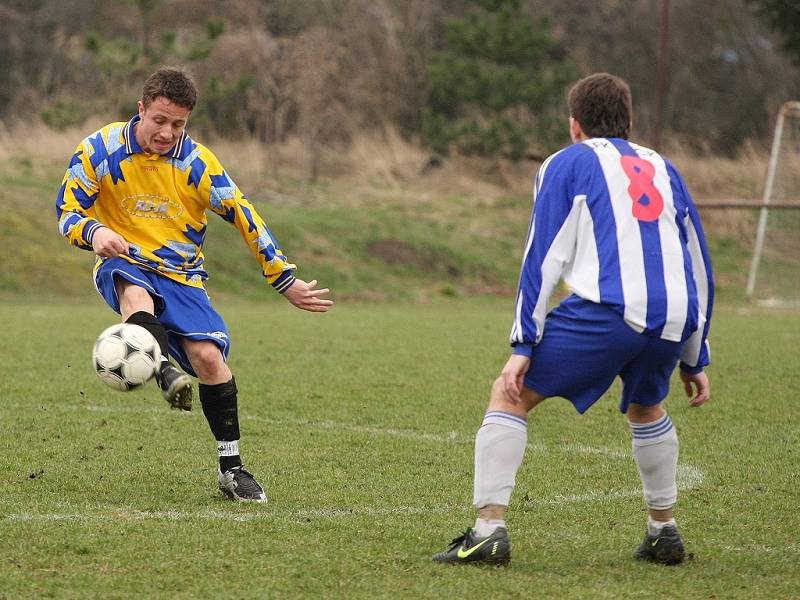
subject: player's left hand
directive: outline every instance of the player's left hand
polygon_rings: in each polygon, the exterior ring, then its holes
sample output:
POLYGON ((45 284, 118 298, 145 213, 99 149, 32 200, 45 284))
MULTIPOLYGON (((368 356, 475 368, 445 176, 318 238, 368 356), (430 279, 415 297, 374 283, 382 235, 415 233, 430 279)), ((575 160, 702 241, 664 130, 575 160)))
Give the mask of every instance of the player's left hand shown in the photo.
POLYGON ((690 374, 680 370, 680 377, 683 383, 687 397, 691 398, 689 403, 693 408, 701 405, 710 399, 710 383, 707 375, 703 372, 695 374, 690 374))
POLYGON ((333 300, 321 297, 327 295, 331 292, 328 288, 316 289, 317 280, 306 282, 298 278, 292 284, 283 294, 286 299, 297 308, 313 312, 327 312, 334 303, 333 300))

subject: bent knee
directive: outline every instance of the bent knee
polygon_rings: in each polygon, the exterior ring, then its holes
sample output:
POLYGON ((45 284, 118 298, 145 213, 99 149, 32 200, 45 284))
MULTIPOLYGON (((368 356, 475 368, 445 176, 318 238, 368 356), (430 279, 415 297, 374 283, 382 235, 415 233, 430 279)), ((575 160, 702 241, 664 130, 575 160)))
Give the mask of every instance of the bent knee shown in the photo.
POLYGON ((632 403, 628 407, 627 416, 630 421, 636 423, 648 423, 660 419, 666 412, 661 403, 650 406, 646 406, 632 403))
POLYGON ((186 341, 184 345, 189 359, 193 367, 198 374, 208 374, 215 373, 221 369, 225 368, 225 362, 221 351, 215 343, 207 340, 202 340, 198 341, 186 341))
POLYGON ((120 306, 120 310, 125 318, 135 312, 142 310, 153 313, 154 309, 154 302, 149 292, 144 288, 119 277, 115 278, 115 287, 120 306))
POLYGON ((504 384, 502 377, 497 377, 491 387, 491 394, 492 398, 499 395, 505 397, 504 384))
POLYGON ((521 399, 521 403, 515 403, 510 400, 505 390, 505 385, 502 377, 498 377, 492 385, 491 390, 489 406, 489 410, 497 410, 524 417, 531 409, 547 398, 528 388, 523 386, 520 395, 521 399))

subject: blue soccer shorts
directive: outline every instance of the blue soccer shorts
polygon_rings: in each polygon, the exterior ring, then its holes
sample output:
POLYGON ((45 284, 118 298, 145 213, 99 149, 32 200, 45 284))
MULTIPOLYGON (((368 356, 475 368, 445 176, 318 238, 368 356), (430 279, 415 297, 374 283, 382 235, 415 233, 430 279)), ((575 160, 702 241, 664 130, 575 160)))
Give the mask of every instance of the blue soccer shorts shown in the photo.
POLYGON ((668 393, 670 377, 678 363, 683 344, 637 333, 611 308, 572 295, 547 315, 542 339, 533 349, 531 365, 524 378, 525 386, 546 397, 559 396, 568 399, 579 413, 584 413, 606 392, 618 375, 622 381, 621 413, 626 413, 630 403, 651 407, 661 402, 668 393))
POLYGON ((187 373, 196 376, 180 341, 181 339, 198 340, 209 340, 217 344, 226 359, 230 348, 228 332, 223 319, 212 307, 207 292, 203 289, 181 284, 150 270, 139 267, 121 258, 112 258, 105 260, 95 274, 95 284, 98 291, 112 309, 120 314, 120 305, 115 286, 115 278, 122 278, 147 290, 153 299, 155 308, 155 315, 167 331, 169 339, 169 353, 187 373))

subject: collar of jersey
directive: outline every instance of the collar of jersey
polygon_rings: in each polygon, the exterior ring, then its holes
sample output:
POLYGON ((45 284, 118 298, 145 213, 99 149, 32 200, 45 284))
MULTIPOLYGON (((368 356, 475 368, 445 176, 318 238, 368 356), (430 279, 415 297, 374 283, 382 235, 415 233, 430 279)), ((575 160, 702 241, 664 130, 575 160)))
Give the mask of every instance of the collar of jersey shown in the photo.
MULTIPOLYGON (((123 129, 123 135, 125 142, 125 149, 127 154, 145 153, 136 139, 134 128, 142 118, 137 114, 132 117, 126 124, 123 129)), ((179 158, 182 147, 187 136, 185 129, 169 155, 173 158, 179 158)))

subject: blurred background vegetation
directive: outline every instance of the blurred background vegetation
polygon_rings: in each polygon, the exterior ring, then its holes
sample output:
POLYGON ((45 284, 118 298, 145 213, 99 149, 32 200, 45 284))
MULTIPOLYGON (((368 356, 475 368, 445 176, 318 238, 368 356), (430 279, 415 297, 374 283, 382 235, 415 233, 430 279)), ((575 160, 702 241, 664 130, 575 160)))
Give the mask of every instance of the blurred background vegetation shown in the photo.
MULTIPOLYGON (((80 124, 97 111, 124 118, 133 112, 143 78, 162 63, 186 66, 198 80, 202 95, 192 128, 228 137, 251 136, 271 145, 296 134, 310 146, 345 143, 357 132, 391 126, 443 153, 454 145, 462 152, 519 158, 529 151, 545 155, 563 142, 564 88, 578 77, 600 69, 614 72, 630 81, 636 102, 636 135, 646 143, 653 138, 662 0, 185 0, 3 0, 0 4, 0 120, 7 124, 38 117, 54 129, 80 124)), ((772 0, 673 0, 668 3, 668 65, 664 95, 664 137, 703 151, 733 155, 749 140, 764 141, 780 102, 800 94, 800 49, 800 5, 772 0)))
MULTIPOLYGON (((343 294, 371 298, 428 289, 447 295, 470 291, 509 292, 515 283, 521 241, 530 208, 530 180, 541 158, 567 143, 565 91, 576 78, 604 69, 628 79, 634 95, 634 138, 672 154, 698 198, 759 198, 775 116, 782 102, 800 97, 800 4, 773 0, 56 0, 0 0, 0 202, 22 207, 0 216, 0 292, 72 293, 84 288, 87 254, 61 248, 50 207, 68 159, 79 140, 108 121, 128 119, 135 111, 144 78, 162 63, 185 67, 197 80, 202 96, 188 126, 193 137, 211 145, 243 190, 260 208, 292 259, 312 266, 343 294), (64 258, 57 274, 25 267, 54 254, 64 258)), ((753 211, 707 215, 723 267, 721 278, 739 285, 752 240, 753 211)), ((231 254, 235 232, 209 235, 209 267, 224 290, 246 295, 257 279, 253 263, 231 254)))

